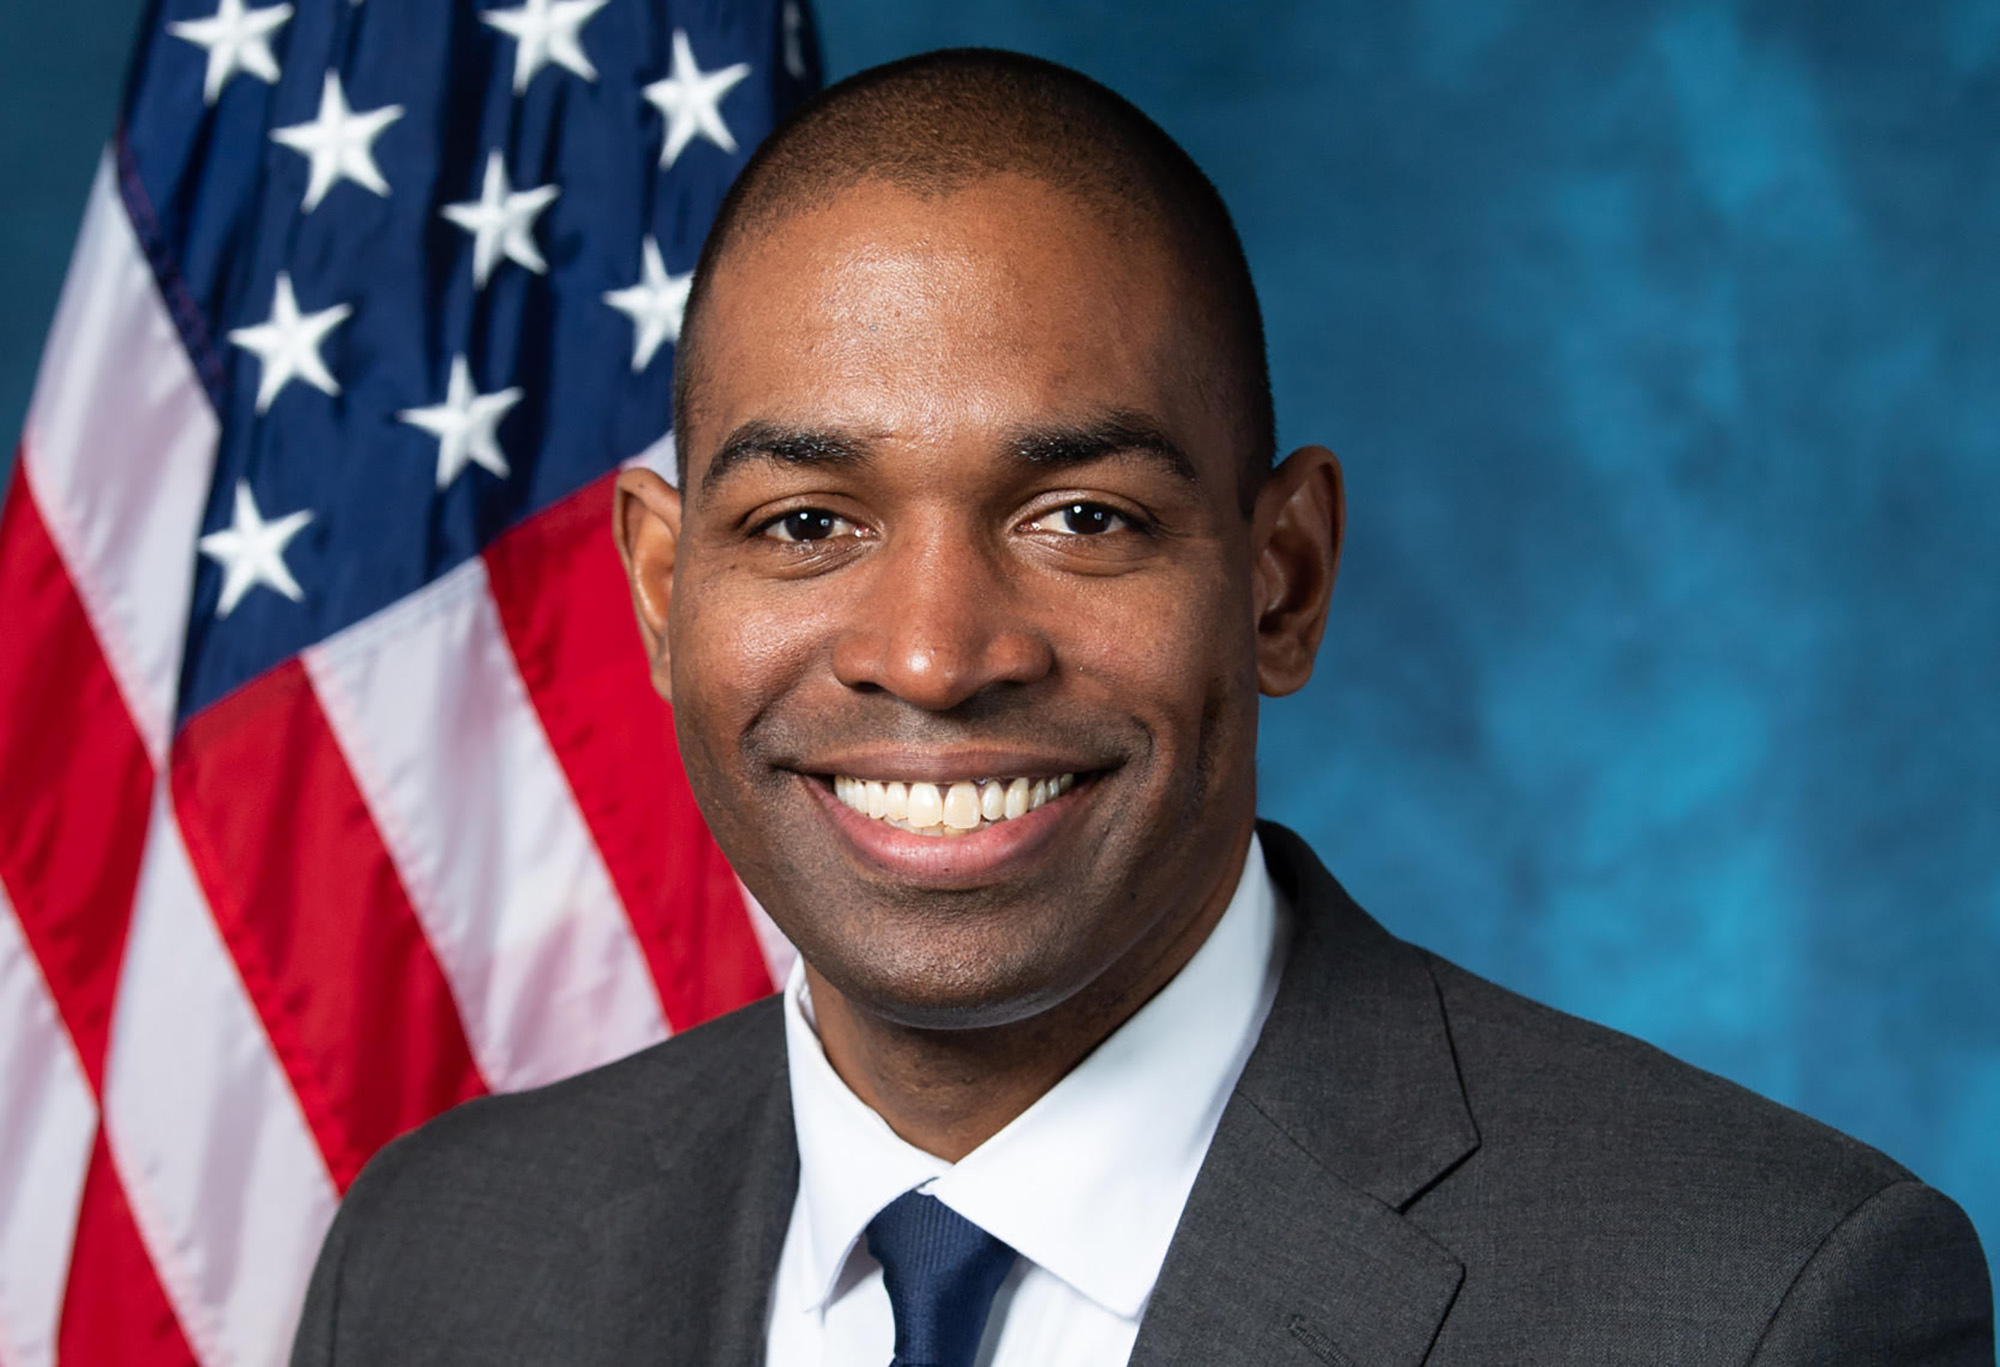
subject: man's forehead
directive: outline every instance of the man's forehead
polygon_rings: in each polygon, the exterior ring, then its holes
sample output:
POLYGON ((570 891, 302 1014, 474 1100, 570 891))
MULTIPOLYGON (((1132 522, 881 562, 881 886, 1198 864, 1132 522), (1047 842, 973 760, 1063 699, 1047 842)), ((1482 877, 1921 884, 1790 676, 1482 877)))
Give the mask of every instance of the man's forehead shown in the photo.
MULTIPOLYGON (((1047 324, 1114 313, 1133 323, 1132 314, 1173 297, 1176 262, 1164 240, 1121 223, 1102 203, 1017 174, 995 174, 941 194, 920 194, 881 180, 866 180, 743 237, 717 262, 708 290, 719 321, 776 308, 809 308, 818 327, 852 323, 877 332, 907 315, 911 322, 965 326, 1040 309, 1047 324), (934 301, 953 310, 942 318, 910 313, 934 301)), ((784 333, 749 340, 782 340, 784 333)))
POLYGON ((1020 176, 995 176, 943 195, 919 195, 885 183, 864 182, 745 241, 717 262, 701 339, 703 386, 698 447, 711 446, 741 422, 775 416, 769 405, 833 406, 841 426, 865 426, 890 404, 906 423, 926 403, 961 416, 985 404, 994 423, 1022 425, 1046 405, 1082 419, 1139 409, 1163 418, 1188 362, 1187 309, 1174 289, 1166 249, 1113 225, 1076 197, 1020 176))

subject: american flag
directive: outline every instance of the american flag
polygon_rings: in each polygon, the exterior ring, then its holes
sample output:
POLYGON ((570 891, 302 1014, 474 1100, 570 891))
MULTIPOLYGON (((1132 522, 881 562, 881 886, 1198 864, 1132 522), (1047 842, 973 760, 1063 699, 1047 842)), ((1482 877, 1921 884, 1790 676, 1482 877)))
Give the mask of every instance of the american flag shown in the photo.
POLYGON ((610 1060, 768 991, 785 952, 714 847, 686 789, 665 708, 652 694, 609 534, 610 482, 622 461, 672 467, 668 401, 680 310, 706 225, 750 147, 819 80, 809 14, 786 0, 156 0, 147 16, 117 132, 103 159, 44 356, 0 532, 0 1367, 281 1363, 314 1255, 340 1195, 376 1148, 445 1107, 485 1091, 532 1086, 610 1060))

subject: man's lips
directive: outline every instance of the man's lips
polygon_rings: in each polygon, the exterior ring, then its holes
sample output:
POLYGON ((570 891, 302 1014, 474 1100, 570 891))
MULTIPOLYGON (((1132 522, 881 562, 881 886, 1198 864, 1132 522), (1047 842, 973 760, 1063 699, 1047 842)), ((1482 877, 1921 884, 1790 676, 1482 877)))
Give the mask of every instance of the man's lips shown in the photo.
POLYGON ((1018 875, 1080 818, 1096 796, 1102 771, 1063 771, 1067 785, 1052 778, 1029 781, 1043 785, 1041 805, 991 821, 979 814, 969 829, 963 788, 976 786, 965 780, 951 781, 940 796, 949 803, 948 788, 960 787, 953 815, 957 826, 936 822, 932 834, 913 829, 908 816, 894 821, 886 814, 874 818, 837 795, 836 786, 851 790, 857 779, 796 775, 824 819, 852 857, 872 871, 911 885, 941 889, 986 885, 1018 875))
POLYGON ((1065 773, 1081 774, 1111 768, 1118 760, 1108 756, 1094 757, 1078 748, 1065 753, 1046 748, 1018 748, 993 745, 952 747, 873 745, 862 747, 815 749, 808 754, 774 757, 769 761, 779 767, 820 776, 846 775, 874 781, 929 782, 942 785, 958 781, 1006 777, 1053 778, 1065 773))

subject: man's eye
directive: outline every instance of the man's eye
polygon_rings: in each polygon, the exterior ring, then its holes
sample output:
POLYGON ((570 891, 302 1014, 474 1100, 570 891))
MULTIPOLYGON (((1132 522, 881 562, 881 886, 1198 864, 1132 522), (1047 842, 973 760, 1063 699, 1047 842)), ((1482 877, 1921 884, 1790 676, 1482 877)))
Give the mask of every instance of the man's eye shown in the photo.
POLYGON ((766 524, 760 529, 762 534, 777 541, 791 543, 815 542, 839 536, 853 535, 856 529, 848 519, 824 509, 804 508, 787 513, 766 524))
POLYGON ((1069 535, 1092 536, 1129 527, 1131 523, 1124 515, 1105 505, 1088 502, 1075 502, 1046 513, 1029 525, 1037 531, 1051 531, 1069 535))

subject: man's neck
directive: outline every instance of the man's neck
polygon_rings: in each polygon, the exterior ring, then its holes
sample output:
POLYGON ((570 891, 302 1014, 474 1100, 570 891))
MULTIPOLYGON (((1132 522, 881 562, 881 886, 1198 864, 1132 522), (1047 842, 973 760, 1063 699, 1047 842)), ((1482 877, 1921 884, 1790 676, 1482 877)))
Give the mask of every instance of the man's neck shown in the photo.
POLYGON ((841 1079, 907 1143, 955 1164, 1033 1105, 1175 977, 1203 945, 1229 905, 1240 880, 1248 844, 1247 832, 1222 876, 1203 901, 1108 968, 1098 979, 1049 1009, 1006 1025, 956 1030, 913 1028, 893 1021, 845 997, 807 963, 805 970, 816 1028, 828 1060, 841 1079))

